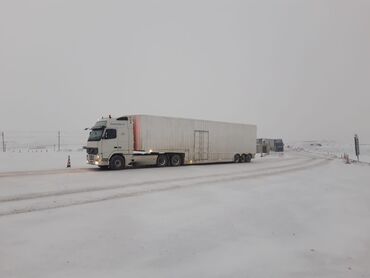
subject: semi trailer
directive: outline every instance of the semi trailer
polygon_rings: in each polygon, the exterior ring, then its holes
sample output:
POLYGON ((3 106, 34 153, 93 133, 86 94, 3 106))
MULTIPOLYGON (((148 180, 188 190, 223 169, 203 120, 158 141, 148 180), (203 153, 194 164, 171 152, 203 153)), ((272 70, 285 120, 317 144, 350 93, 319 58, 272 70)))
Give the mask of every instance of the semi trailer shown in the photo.
POLYGON ((91 129, 85 148, 87 152, 87 163, 104 168, 109 168, 114 170, 143 165, 155 165, 159 167, 221 162, 233 162, 237 163, 250 162, 256 153, 256 137, 257 129, 256 125, 177 118, 147 115, 129 115, 116 118, 109 117, 98 120, 91 129))

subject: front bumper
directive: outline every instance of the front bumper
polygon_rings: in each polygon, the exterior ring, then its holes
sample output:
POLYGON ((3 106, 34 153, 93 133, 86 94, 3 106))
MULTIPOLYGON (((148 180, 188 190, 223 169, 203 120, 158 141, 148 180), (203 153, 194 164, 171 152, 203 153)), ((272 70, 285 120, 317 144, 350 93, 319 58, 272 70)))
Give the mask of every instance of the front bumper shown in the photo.
POLYGON ((87 164, 99 166, 108 166, 109 164, 109 163, 108 159, 101 158, 101 156, 99 155, 87 154, 87 164))

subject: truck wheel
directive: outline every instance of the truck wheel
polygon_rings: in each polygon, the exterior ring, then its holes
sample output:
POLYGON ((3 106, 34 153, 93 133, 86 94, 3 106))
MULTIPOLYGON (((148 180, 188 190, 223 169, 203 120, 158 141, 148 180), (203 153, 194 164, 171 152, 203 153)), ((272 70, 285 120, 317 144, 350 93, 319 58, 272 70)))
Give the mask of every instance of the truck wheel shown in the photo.
POLYGON ((125 165, 125 161, 123 157, 119 155, 114 155, 110 160, 109 164, 109 168, 113 170, 116 170, 123 169, 125 165))
POLYGON ((180 166, 181 164, 181 156, 177 154, 175 154, 171 156, 170 161, 172 166, 180 166))
POLYGON ((246 154, 242 154, 240 160, 241 163, 243 163, 247 162, 247 155, 246 154))
POLYGON ((166 155, 160 155, 157 157, 157 161, 156 163, 157 167, 163 167, 167 166, 168 162, 168 159, 166 155))
POLYGON ((253 155, 249 154, 247 155, 246 156, 246 162, 249 163, 251 162, 252 156, 253 155))
POLYGON ((235 154, 234 157, 234 163, 239 163, 240 161, 240 155, 239 154, 235 154))

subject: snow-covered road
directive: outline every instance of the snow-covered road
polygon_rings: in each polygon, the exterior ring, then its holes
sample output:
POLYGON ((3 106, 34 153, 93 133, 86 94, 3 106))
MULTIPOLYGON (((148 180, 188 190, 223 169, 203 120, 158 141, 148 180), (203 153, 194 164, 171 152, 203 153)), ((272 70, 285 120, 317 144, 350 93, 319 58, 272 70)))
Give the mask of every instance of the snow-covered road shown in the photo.
POLYGON ((19 172, 6 172, 0 174, 4 185, 0 193, 0 216, 37 211, 83 204, 141 195, 150 193, 211 184, 215 185, 230 181, 241 180, 297 171, 321 165, 326 163, 330 160, 306 155, 305 158, 301 155, 287 158, 269 157, 252 164, 233 164, 213 165, 191 166, 179 168, 141 169, 113 172, 102 171, 95 168, 91 169, 82 168, 78 169, 19 172), (23 181, 28 176, 26 185, 23 181), (64 179, 59 179, 62 174, 64 179))
POLYGON ((283 156, 257 157, 252 164, 221 164, 172 168, 160 168, 130 169, 122 171, 107 171, 85 168, 20 172, 0 172, 0 277, 370 277, 370 173, 368 165, 345 165, 341 161, 327 157, 304 153, 289 152, 283 156))

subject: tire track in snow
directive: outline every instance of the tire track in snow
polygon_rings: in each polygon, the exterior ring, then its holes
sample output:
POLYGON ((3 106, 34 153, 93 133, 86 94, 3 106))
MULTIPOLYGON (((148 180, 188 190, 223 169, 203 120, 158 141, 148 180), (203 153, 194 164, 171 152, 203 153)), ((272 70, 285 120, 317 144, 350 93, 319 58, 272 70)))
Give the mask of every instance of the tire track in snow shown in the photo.
MULTIPOLYGON (((20 177, 29 176, 40 176, 49 175, 68 174, 91 173, 104 173, 109 171, 97 168, 74 168, 72 169, 58 169, 44 170, 22 171, 0 172, 0 178, 20 177)), ((303 156, 294 156, 296 157, 285 158, 284 161, 297 160, 302 159, 303 156)), ((276 164, 282 161, 278 160, 271 160, 262 162, 265 164, 276 164)), ((185 165, 185 167, 190 166, 188 167, 195 166, 208 165, 206 164, 193 164, 191 165, 185 165)), ((211 163, 209 164, 218 165, 227 164, 231 164, 234 162, 224 163, 211 163)), ((139 169, 144 169, 147 167, 137 168, 129 168, 124 170, 139 169)), ((156 168, 154 166, 147 168, 156 168)))
POLYGON ((40 176, 47 175, 68 174, 89 173, 93 173, 98 171, 101 169, 95 168, 75 168, 71 169, 62 169, 44 170, 24 171, 18 171, 4 172, 0 173, 0 178, 18 177, 29 176, 40 176))
MULTIPOLYGON (((28 200, 42 198, 53 197, 83 193, 103 191, 118 189, 122 189, 130 187, 136 187, 149 185, 153 185, 165 183, 184 181, 188 181, 206 178, 230 176, 241 174, 258 172, 266 170, 265 168, 259 168, 255 169, 251 169, 240 171, 236 171, 228 173, 213 174, 205 175, 201 175, 188 177, 154 180, 124 184, 117 184, 106 186, 90 187, 58 191, 53 191, 37 193, 21 194, 10 196, 4 197, 0 197, 0 203, 28 200)), ((294 163, 271 167, 268 169, 282 169, 287 168, 309 162, 315 160, 313 157, 309 159, 303 160, 300 164, 294 163)))
MULTIPOLYGON (((294 167, 289 167, 277 169, 268 169, 264 171, 252 172, 248 175, 239 175, 227 176, 193 182, 189 184, 188 183, 178 184, 170 184, 166 186, 158 188, 150 187, 142 190, 130 192, 122 192, 99 197, 73 200, 66 200, 66 203, 56 204, 54 200, 51 204, 36 204, 36 206, 25 206, 13 209, 1 211, 0 216, 6 216, 24 213, 27 213, 67 207, 80 205, 94 203, 111 200, 139 196, 152 193, 157 193, 167 191, 190 188, 201 186, 209 186, 218 185, 223 182, 229 182, 256 178, 261 177, 272 176, 300 171, 321 166, 329 163, 332 159, 314 159, 312 164, 311 160, 294 167)), ((212 177, 216 177, 213 174, 212 177)))

